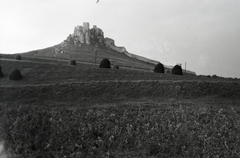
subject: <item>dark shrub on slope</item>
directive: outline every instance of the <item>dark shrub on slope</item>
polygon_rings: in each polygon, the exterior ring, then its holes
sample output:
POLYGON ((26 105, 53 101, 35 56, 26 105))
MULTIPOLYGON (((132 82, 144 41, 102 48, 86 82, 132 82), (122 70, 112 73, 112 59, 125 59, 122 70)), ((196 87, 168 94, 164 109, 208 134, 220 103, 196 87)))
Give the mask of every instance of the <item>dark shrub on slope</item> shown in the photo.
POLYGON ((0 78, 2 78, 4 76, 2 72, 2 67, 0 65, 0 78))
POLYGON ((16 69, 13 69, 9 76, 9 79, 12 80, 18 80, 22 79, 22 74, 21 76, 20 70, 16 69))
POLYGON ((110 63, 110 61, 106 58, 102 60, 99 67, 102 68, 111 68, 110 63))
POLYGON ((118 65, 114 65, 113 69, 119 69, 119 66, 118 65))
POLYGON ((183 74, 181 66, 177 65, 175 65, 172 70, 172 74, 180 75, 184 75, 183 74))
POLYGON ((69 64, 72 65, 76 65, 76 61, 75 60, 71 60, 69 64))
POLYGON ((22 59, 20 55, 16 55, 15 59, 17 60, 21 60, 22 59))
POLYGON ((163 64, 159 63, 155 66, 154 71, 156 73, 164 73, 164 71, 165 73, 164 68, 163 64))

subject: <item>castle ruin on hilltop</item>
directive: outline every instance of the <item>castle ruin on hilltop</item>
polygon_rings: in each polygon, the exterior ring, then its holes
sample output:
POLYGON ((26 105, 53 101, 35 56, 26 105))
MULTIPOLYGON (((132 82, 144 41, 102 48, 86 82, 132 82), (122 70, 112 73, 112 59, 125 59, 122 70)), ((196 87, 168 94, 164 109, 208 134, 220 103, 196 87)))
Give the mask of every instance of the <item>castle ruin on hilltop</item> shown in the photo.
POLYGON ((90 26, 88 22, 84 22, 82 27, 79 25, 74 28, 74 32, 68 36, 68 37, 64 42, 64 43, 69 44, 79 45, 84 44, 88 44, 88 45, 92 44, 96 44, 105 45, 104 38, 104 34, 102 30, 95 25, 92 26, 94 27, 90 29, 90 26))
MULTIPOLYGON (((88 45, 97 46, 101 46, 117 52, 120 53, 122 53, 132 58, 133 58, 149 63, 155 64, 155 65, 159 63, 158 61, 153 60, 140 56, 130 53, 123 47, 116 46, 114 40, 110 38, 106 37, 105 39, 104 34, 104 32, 94 24, 92 28, 90 28, 90 24, 88 22, 84 22, 82 27, 79 25, 74 28, 74 32, 67 37, 67 39, 62 42, 61 45, 63 47, 67 45, 74 45, 80 47, 84 44, 88 45)), ((59 52, 63 53, 64 52, 61 48, 54 51, 59 52)), ((166 66, 166 65, 164 66, 170 69, 173 67, 171 66, 166 66)), ((188 71, 188 73, 192 73, 195 74, 195 72, 188 71)))
POLYGON ((99 42, 99 43, 103 43, 104 38, 104 34, 102 30, 95 25, 94 24, 92 29, 89 28, 89 23, 84 21, 83 26, 76 26, 72 35, 77 40, 81 43, 84 43, 89 44, 99 42))
POLYGON ((62 43, 65 44, 70 44, 74 45, 81 46, 81 44, 94 45, 106 46, 108 48, 116 51, 122 53, 126 52, 126 49, 123 47, 119 47, 115 46, 114 40, 110 38, 104 38, 104 32, 99 28, 95 25, 92 26, 94 27, 90 29, 90 26, 88 22, 84 22, 82 27, 79 25, 74 28, 74 32, 68 36, 68 38, 62 43))

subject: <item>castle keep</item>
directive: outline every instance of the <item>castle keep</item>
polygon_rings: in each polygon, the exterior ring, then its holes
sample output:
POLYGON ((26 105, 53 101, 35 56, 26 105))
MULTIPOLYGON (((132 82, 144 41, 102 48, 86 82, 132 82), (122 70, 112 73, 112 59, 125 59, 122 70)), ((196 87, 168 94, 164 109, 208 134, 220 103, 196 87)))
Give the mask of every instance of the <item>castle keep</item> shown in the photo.
POLYGON ((120 53, 125 53, 126 51, 127 50, 123 47, 117 47, 115 44, 114 40, 110 38, 104 38, 104 32, 99 28, 95 25, 92 26, 94 27, 90 29, 90 26, 88 22, 84 22, 82 27, 79 25, 74 28, 74 32, 68 36, 68 38, 63 42, 63 46, 65 44, 73 44, 79 46, 81 46, 81 44, 86 44, 91 45, 89 44, 95 45, 99 45, 104 46, 108 48, 116 51, 120 53))
POLYGON ((83 44, 83 43, 87 44, 91 44, 98 43, 103 44, 104 38, 104 34, 102 30, 95 25, 94 25, 92 29, 89 28, 89 26, 90 26, 88 22, 84 22, 83 25, 84 26, 79 26, 79 25, 74 28, 74 33, 73 31, 72 38, 74 39, 74 43, 78 43, 79 42, 83 44))

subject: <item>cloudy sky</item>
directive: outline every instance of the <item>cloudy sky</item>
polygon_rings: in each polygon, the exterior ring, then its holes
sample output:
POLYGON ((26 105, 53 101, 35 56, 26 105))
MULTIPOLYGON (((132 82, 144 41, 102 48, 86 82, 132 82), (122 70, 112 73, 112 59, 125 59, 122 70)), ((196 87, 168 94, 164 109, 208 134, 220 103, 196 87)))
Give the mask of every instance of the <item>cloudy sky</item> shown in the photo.
POLYGON ((167 65, 174 65, 181 62, 184 68, 185 61, 188 69, 194 71, 198 74, 210 75, 214 74, 225 77, 240 77, 240 1, 238 0, 100 0, 98 4, 95 0, 0 0, 0 53, 15 53, 28 51, 43 48, 57 44, 61 42, 71 33, 76 25, 82 25, 83 22, 90 22, 90 27, 96 25, 104 31, 105 37, 113 38, 117 46, 123 46, 131 53, 139 55, 162 62, 167 65))

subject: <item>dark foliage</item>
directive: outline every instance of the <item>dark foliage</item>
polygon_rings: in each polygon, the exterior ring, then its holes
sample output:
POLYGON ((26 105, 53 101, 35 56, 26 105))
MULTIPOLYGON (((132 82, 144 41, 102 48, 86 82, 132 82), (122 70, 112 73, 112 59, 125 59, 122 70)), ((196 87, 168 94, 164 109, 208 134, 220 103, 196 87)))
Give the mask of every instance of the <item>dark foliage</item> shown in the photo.
POLYGON ((111 68, 110 63, 110 61, 106 58, 102 60, 99 67, 102 68, 111 68))
POLYGON ((180 75, 184 75, 183 74, 181 66, 177 65, 175 65, 172 70, 172 74, 180 75))
POLYGON ((16 55, 15 59, 17 60, 21 60, 23 58, 19 55, 16 55))
POLYGON ((119 66, 118 65, 114 65, 113 68, 114 69, 119 69, 119 66))
POLYGON ((70 65, 76 65, 76 61, 75 60, 71 60, 70 63, 70 65))
POLYGON ((21 76, 20 70, 16 69, 13 69, 9 76, 9 79, 14 80, 18 80, 22 79, 22 74, 21 76))
POLYGON ((156 73, 164 73, 164 71, 165 73, 164 68, 163 64, 159 63, 155 66, 154 71, 156 73))
POLYGON ((0 78, 2 78, 4 76, 2 72, 2 67, 0 65, 0 78))
POLYGON ((211 76, 214 78, 216 78, 219 77, 215 74, 211 76))

